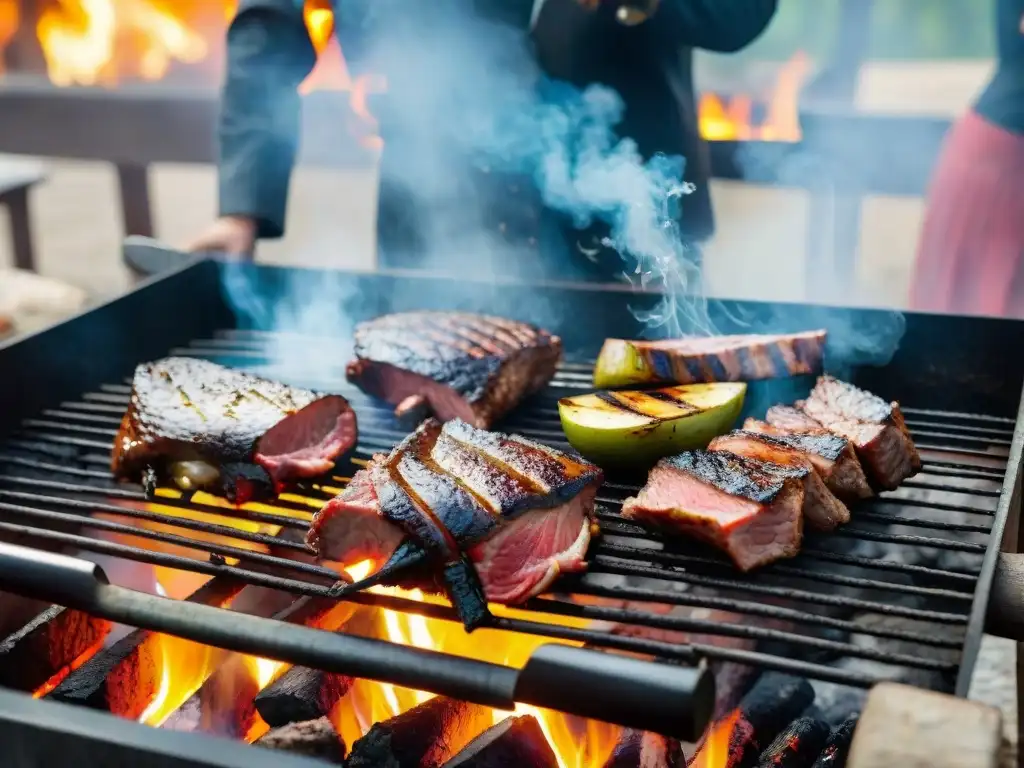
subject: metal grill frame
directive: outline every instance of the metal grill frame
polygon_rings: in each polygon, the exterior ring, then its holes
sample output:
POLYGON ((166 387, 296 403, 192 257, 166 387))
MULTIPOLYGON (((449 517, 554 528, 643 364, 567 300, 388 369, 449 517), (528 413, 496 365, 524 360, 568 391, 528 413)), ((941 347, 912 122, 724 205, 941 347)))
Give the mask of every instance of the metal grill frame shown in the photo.
MULTIPOLYGON (((32 370, 39 386, 20 387, 17 376, 0 380, 0 402, 14 404, 0 412, 0 432, 47 424, 46 409, 129 375, 137 362, 160 357, 194 339, 212 337, 217 330, 235 328, 237 320, 220 295, 221 264, 206 260, 147 284, 127 296, 28 339, 0 347, 0 370, 32 370), (67 350, 77 349, 79 357, 69 362, 67 350), (36 417, 23 425, 22 417, 35 413, 36 417), (187 309, 182 307, 182 296, 190 296, 187 309)), ((966 695, 980 640, 999 543, 1009 515, 1017 513, 1013 501, 1020 484, 1022 443, 1020 385, 1024 378, 1021 362, 1003 360, 998 350, 1011 349, 1024 338, 1024 324, 991 319, 909 315, 903 346, 886 369, 859 368, 852 379, 877 393, 925 407, 924 418, 936 418, 934 411, 970 411, 999 414, 995 420, 1014 427, 981 569, 976 581, 956 682, 956 695, 966 695), (934 362, 935 347, 912 346, 930 333, 942 338, 941 365, 934 362), (973 384, 969 397, 961 396, 965 384, 973 384), (959 386, 961 397, 949 390, 959 386)), ((563 285, 528 286, 511 283, 499 286, 461 282, 461 290, 426 291, 439 284, 420 275, 350 275, 356 288, 349 309, 355 320, 407 308, 452 308, 484 310, 541 323, 560 332, 568 350, 592 356, 606 336, 633 336, 638 330, 627 304, 650 304, 658 294, 626 294, 622 288, 563 285), (523 316, 524 302, 539 296, 547 301, 553 317, 523 316), (589 328, 564 321, 589 309, 589 328)), ((723 319, 740 315, 778 330, 840 325, 845 328, 884 320, 886 313, 868 310, 732 302, 720 309, 723 319)), ((246 270, 268 296, 280 289, 284 281, 318 279, 315 271, 231 266, 246 270)), ((764 664, 758 652, 714 652, 713 657, 764 664)), ((625 647, 657 654, 671 651, 665 643, 638 641, 625 647)), ((613 618, 616 612, 603 609, 582 611, 591 618, 613 618)), ((747 637, 772 637, 771 632, 753 626, 747 637)), ((699 632, 700 627, 666 621, 665 626, 699 632)), ((587 640, 586 634, 570 630, 559 636, 587 640)), ((785 610, 762 610, 761 616, 784 617, 785 610)), ((841 621, 823 618, 819 624, 844 628, 841 621)), ((101 442, 83 439, 80 447, 97 449, 101 442)), ((867 682, 837 677, 832 680, 859 686, 867 682)), ((444 611, 428 607, 421 612, 445 618, 444 611)), ((395 599, 373 596, 373 603, 386 605, 395 599)), ((763 395, 771 401, 779 401, 769 385, 763 395)), ((940 429, 935 438, 958 437, 940 429)), ((895 522, 876 513, 874 522, 895 522)), ((954 526, 946 530, 976 530, 970 526, 954 526)), ((81 506, 96 509, 98 505, 82 502, 81 506)), ((807 674, 798 664, 791 671, 807 674)), ((122 393, 118 384, 108 394, 122 393)))

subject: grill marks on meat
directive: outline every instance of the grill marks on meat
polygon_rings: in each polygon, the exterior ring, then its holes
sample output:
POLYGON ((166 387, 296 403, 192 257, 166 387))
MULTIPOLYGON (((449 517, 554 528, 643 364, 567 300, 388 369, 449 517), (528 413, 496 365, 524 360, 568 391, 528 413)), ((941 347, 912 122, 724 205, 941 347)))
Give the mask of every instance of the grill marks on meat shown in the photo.
POLYGON ((776 442, 804 455, 825 482, 828 488, 839 498, 847 502, 871 497, 873 492, 850 440, 821 428, 804 432, 795 432, 771 425, 765 422, 749 418, 743 423, 743 430, 771 437, 776 442))
POLYGON ((805 467, 783 467, 721 451, 691 451, 662 460, 652 469, 646 484, 637 495, 624 501, 623 516, 689 535, 708 542, 724 550, 742 571, 798 554, 802 539, 806 481, 811 472, 805 467))
POLYGON ((737 430, 726 435, 720 436, 711 441, 709 450, 730 452, 737 455, 785 467, 804 468, 808 471, 805 483, 804 515, 808 523, 817 530, 830 531, 850 520, 850 513, 846 506, 828 489, 806 453, 789 445, 781 439, 767 435, 737 430))
POLYGON ((284 483, 300 478, 317 476, 333 467, 335 460, 354 445, 357 435, 356 416, 345 399, 336 395, 322 395, 198 359, 173 357, 138 366, 134 374, 130 402, 119 429, 112 452, 111 465, 114 475, 136 481, 151 467, 164 476, 173 475, 185 491, 219 482, 229 496, 257 484, 254 464, 261 466, 278 489, 284 483))
POLYGON ((907 429, 898 402, 888 403, 874 395, 830 376, 822 376, 806 400, 797 404, 805 414, 829 430, 850 440, 875 486, 886 491, 896 489, 900 483, 920 471, 922 464, 920 456, 907 429))
POLYGON ((392 314, 358 325, 355 335, 355 359, 347 367, 347 379, 367 393, 400 407, 402 411, 414 410, 425 401, 431 411, 442 421, 458 418, 478 428, 487 428, 527 396, 543 389, 553 377, 562 354, 561 339, 531 325, 501 318, 464 313, 424 311, 392 314))
POLYGON ((386 456, 375 456, 367 468, 357 473, 347 488, 318 512, 313 521, 308 540, 322 558, 348 564, 371 558, 378 562, 399 560, 417 546, 428 553, 435 562, 449 567, 464 555, 472 562, 487 600, 515 604, 544 591, 561 572, 582 570, 591 535, 595 494, 604 477, 599 468, 575 457, 518 436, 485 432, 457 419, 443 425, 430 419, 386 456))
POLYGON ((646 485, 623 505, 623 516, 690 535, 723 549, 742 571, 798 553, 804 516, 814 529, 829 530, 849 521, 850 512, 841 500, 865 499, 873 494, 873 487, 892 489, 919 469, 922 463, 897 406, 830 376, 821 376, 806 402, 769 408, 765 421, 747 418, 742 429, 712 439, 708 451, 691 451, 661 461, 651 470, 646 485))
POLYGON ((656 341, 628 341, 607 339, 600 355, 612 359, 631 353, 635 356, 638 380, 650 383, 675 383, 682 384, 760 380, 821 372, 827 331, 818 330, 794 334, 765 334, 735 335, 656 341))

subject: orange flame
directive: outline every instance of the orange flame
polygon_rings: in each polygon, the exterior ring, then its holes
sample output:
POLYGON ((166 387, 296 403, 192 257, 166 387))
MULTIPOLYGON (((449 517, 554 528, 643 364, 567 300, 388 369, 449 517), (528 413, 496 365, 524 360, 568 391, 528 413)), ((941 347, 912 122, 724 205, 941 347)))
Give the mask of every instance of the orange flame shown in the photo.
MULTIPOLYGON (((0 0, 0 54, 13 37, 18 28, 20 21, 19 7, 18 0, 0 0)), ((0 56, 0 74, 4 73, 4 65, 2 56, 0 56)))
MULTIPOLYGON (((469 635, 456 623, 383 609, 379 611, 384 637, 392 642, 492 662, 521 667, 541 644, 556 642, 548 638, 483 629, 469 635)), ((597 768, 605 764, 620 733, 619 727, 595 721, 580 721, 562 714, 519 703, 514 714, 531 714, 538 720, 558 759, 559 768, 597 768)), ((339 733, 349 745, 366 732, 373 723, 388 719, 430 699, 434 694, 360 679, 335 710, 334 721, 339 733)), ((376 587, 371 590, 418 601, 444 604, 444 599, 416 590, 376 587)), ((366 562, 345 569, 355 581, 371 572, 372 564, 366 562)), ((525 617, 520 611, 492 605, 492 610, 498 615, 509 617, 525 617)), ((586 627, 587 621, 558 617, 558 623, 586 627)), ((493 709, 492 722, 496 724, 513 713, 493 709)), ((531 614, 532 621, 556 619, 531 614)))
POLYGON ((729 747, 732 734, 740 717, 740 712, 738 708, 721 720, 713 724, 702 746, 688 768, 724 768, 728 765, 729 757, 729 747))
POLYGON ((699 125, 702 137, 709 141, 759 140, 764 141, 797 142, 802 138, 798 105, 800 92, 809 73, 810 64, 804 52, 797 52, 780 70, 767 106, 763 122, 757 125, 753 123, 753 100, 748 95, 738 95, 726 100, 714 93, 704 93, 699 102, 699 125))

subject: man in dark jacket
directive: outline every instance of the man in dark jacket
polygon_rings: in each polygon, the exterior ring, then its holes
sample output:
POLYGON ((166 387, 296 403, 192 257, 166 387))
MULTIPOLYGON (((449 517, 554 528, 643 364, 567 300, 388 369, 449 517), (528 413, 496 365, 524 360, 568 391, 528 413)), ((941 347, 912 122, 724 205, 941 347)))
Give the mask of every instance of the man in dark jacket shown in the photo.
MULTIPOLYGON (((494 51, 505 45, 550 78, 582 88, 595 83, 610 87, 622 97, 624 112, 616 134, 633 140, 644 159, 659 153, 686 158, 685 180, 696 186, 683 202, 680 225, 683 238, 697 243, 711 236, 714 226, 708 189, 709 163, 699 135, 691 69, 693 48, 725 52, 742 49, 763 31, 776 11, 776 0, 551 0, 337 0, 337 33, 350 63, 385 74, 390 89, 377 116, 384 141, 378 219, 378 262, 381 267, 456 269, 478 255, 458 252, 458 245, 438 242, 436 197, 446 197, 446 214, 469 206, 481 213, 472 221, 497 228, 510 244, 536 253, 515 257, 532 264, 520 274, 607 280, 623 268, 615 258, 581 271, 579 265, 599 262, 592 249, 602 230, 592 228, 588 236, 573 231, 572 221, 541 204, 537 191, 523 192, 520 179, 495 180, 470 161, 455 161, 436 123, 449 123, 448 137, 456 136, 467 105, 490 109, 497 101, 498 72, 506 82, 537 77, 494 51), (424 172, 426 154, 438 158, 444 175, 455 179, 442 194, 410 176, 424 172), (438 92, 457 81, 470 83, 455 94, 426 94, 429 73, 437 70, 438 92), (570 270, 558 238, 575 243, 590 259, 575 258, 570 270), (494 35, 487 42, 473 46, 464 43, 476 35, 494 35), (496 72, 491 82, 478 74, 496 72)), ((302 0, 242 0, 228 34, 228 62, 220 130, 220 217, 191 247, 250 256, 258 239, 283 235, 289 179, 296 154, 300 107, 297 87, 315 65, 315 54, 303 21, 302 0)))

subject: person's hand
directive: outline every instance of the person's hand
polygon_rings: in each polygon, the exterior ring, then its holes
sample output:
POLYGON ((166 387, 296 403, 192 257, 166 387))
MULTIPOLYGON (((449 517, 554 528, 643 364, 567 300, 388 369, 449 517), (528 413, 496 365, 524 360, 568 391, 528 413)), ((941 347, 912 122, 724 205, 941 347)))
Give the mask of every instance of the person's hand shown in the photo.
POLYGON ((215 252, 235 256, 251 256, 255 247, 257 228, 256 222, 252 218, 237 216, 225 216, 218 219, 186 248, 191 252, 215 252))

